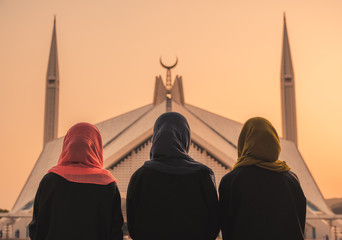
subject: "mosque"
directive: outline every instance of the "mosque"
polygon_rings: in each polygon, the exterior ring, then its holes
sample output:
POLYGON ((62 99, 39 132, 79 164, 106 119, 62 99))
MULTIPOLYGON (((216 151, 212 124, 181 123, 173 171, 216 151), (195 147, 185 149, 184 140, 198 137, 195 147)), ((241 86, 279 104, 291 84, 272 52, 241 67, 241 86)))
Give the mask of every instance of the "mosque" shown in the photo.
MULTIPOLYGON (((178 59, 173 66, 166 66, 160 61, 166 72, 165 85, 161 76, 156 76, 153 102, 149 104, 97 124, 103 138, 104 158, 104 167, 113 173, 117 179, 122 198, 122 209, 125 216, 125 198, 130 177, 149 157, 153 125, 158 116, 167 111, 179 112, 187 118, 192 131, 190 153, 193 158, 213 169, 218 184, 224 175, 230 171, 236 162, 237 154, 237 142, 242 124, 186 103, 183 90, 182 77, 177 75, 172 82, 171 71, 177 65, 178 59)), ((287 31, 286 20, 284 15, 283 45, 281 63, 281 92, 283 137, 280 141, 282 150, 280 158, 286 161, 298 176, 307 199, 307 219, 305 233, 306 239, 342 239, 340 231, 342 225, 341 216, 333 213, 327 204, 297 147, 297 133, 294 74, 287 31)), ((46 172, 57 163, 62 147, 63 137, 57 139, 58 119, 59 85, 59 74, 56 31, 56 21, 54 21, 52 39, 46 79, 46 92, 44 130, 44 147, 36 163, 10 213, 0 215, 0 239, 12 238, 21 239, 28 239, 28 225, 31 219, 34 197, 40 181, 46 172)))

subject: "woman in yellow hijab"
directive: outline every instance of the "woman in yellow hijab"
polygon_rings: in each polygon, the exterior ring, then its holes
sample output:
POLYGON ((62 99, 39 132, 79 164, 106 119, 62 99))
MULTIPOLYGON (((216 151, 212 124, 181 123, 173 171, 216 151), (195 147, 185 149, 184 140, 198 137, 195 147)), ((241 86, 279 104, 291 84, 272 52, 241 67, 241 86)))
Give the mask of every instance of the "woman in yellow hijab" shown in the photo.
POLYGON ((238 160, 233 169, 244 166, 249 166, 253 165, 273 171, 280 172, 285 172, 290 170, 289 166, 287 166, 286 162, 278 160, 281 149, 277 132, 269 121, 263 118, 259 117, 255 117, 248 120, 244 125, 241 131, 238 142, 238 160))
POLYGON ((269 121, 260 117, 256 117, 248 120, 244 125, 241 131, 238 142, 238 159, 232 171, 224 176, 221 181, 219 189, 220 218, 222 234, 224 240, 240 240, 257 239, 264 240, 268 239, 287 240, 300 240, 304 239, 304 234, 306 211, 306 199, 300 186, 297 176, 292 172, 286 162, 278 159, 281 149, 277 132, 269 121))

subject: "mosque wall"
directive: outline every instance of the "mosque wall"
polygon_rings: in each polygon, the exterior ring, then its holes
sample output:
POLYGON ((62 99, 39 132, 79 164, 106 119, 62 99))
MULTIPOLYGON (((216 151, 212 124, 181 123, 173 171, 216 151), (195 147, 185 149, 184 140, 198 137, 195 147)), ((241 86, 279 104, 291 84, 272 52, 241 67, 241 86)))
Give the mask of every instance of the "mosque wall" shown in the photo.
POLYGON ((12 218, 10 219, 1 219, 0 222, 0 239, 29 239, 29 235, 28 226, 31 221, 31 218, 18 218, 16 219, 12 218))
POLYGON ((29 238, 29 233, 28 226, 31 221, 31 218, 19 218, 15 220, 15 222, 12 227, 12 238, 25 239, 29 238))
POLYGON ((325 220, 307 220, 305 230, 305 239, 309 240, 314 239, 321 239, 325 240, 327 239, 326 237, 330 235, 330 228, 328 224, 330 224, 325 220))

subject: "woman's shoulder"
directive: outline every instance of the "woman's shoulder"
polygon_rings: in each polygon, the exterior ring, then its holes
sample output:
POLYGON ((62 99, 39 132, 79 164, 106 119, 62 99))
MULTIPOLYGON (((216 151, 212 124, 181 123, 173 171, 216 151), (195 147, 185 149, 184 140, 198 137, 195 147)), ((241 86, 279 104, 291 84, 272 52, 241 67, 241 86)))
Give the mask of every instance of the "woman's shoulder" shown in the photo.
POLYGON ((242 183, 250 181, 250 179, 267 179, 275 177, 282 177, 281 174, 265 169, 255 166, 245 166, 243 167, 239 167, 232 170, 223 176, 221 180, 220 185, 227 185, 231 184, 235 185, 239 183, 242 183))
POLYGON ((52 172, 47 172, 49 173, 46 173, 43 177, 41 181, 41 183, 51 183, 56 182, 67 181, 66 179, 57 174, 52 172))
POLYGON ((260 179, 282 179, 290 183, 291 184, 300 186, 300 182, 298 177, 294 172, 290 171, 283 172, 279 173, 279 172, 272 171, 255 166, 248 166, 244 167, 240 167, 235 169, 228 173, 224 176, 223 177, 221 181, 221 184, 228 184, 232 182, 236 183, 237 182, 244 181, 245 179, 256 178, 256 177, 260 179))
POLYGON ((46 188, 47 189, 51 189, 56 187, 54 186, 58 186, 62 184, 63 184, 64 180, 65 181, 67 180, 58 175, 52 172, 48 172, 50 173, 46 173, 42 178, 39 184, 39 187, 37 188, 41 189, 38 191, 46 191, 46 188), (43 190, 44 188, 45 190, 43 190))
POLYGON ((296 181, 296 182, 300 183, 298 176, 292 171, 288 171, 286 175, 288 176, 286 177, 288 177, 292 180, 296 181))
POLYGON ((138 182, 140 182, 144 176, 144 175, 148 174, 148 170, 150 169, 147 169, 142 166, 142 167, 139 168, 131 175, 130 180, 130 185, 135 184, 138 182))
POLYGON ((221 183, 229 182, 236 178, 244 178, 246 174, 246 176, 250 175, 250 173, 254 171, 258 171, 258 169, 256 167, 252 166, 245 166, 247 167, 242 167, 236 168, 232 170, 223 176, 221 180, 221 183))
POLYGON ((293 172, 291 171, 289 171, 284 174, 288 181, 290 185, 294 186, 299 189, 301 189, 300 181, 297 175, 293 172))
POLYGON ((147 172, 148 172, 149 169, 148 169, 143 166, 142 166, 136 170, 132 175, 131 178, 136 177, 143 175, 147 172))
POLYGON ((84 185, 82 186, 88 185, 92 187, 106 188, 115 189, 117 186, 116 182, 112 182, 106 185, 95 184, 89 183, 84 183, 74 182, 70 181, 63 177, 55 173, 51 172, 50 172, 46 174, 45 174, 41 181, 41 185, 45 185, 45 184, 49 185, 56 184, 77 185, 84 185))

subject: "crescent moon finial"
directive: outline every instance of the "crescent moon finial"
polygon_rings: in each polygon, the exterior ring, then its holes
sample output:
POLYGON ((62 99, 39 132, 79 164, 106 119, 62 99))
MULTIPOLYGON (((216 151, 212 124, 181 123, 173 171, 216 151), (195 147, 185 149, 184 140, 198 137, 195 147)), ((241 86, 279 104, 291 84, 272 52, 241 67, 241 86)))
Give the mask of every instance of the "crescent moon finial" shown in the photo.
POLYGON ((164 63, 163 65, 162 58, 161 56, 160 58, 160 62, 163 67, 169 70, 173 68, 177 65, 178 61, 178 57, 176 57, 176 61, 175 64, 174 64, 170 66, 166 66, 164 63))

